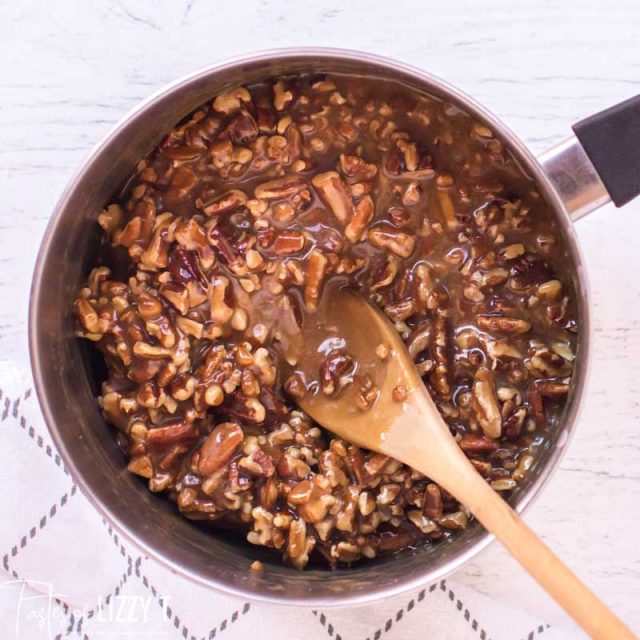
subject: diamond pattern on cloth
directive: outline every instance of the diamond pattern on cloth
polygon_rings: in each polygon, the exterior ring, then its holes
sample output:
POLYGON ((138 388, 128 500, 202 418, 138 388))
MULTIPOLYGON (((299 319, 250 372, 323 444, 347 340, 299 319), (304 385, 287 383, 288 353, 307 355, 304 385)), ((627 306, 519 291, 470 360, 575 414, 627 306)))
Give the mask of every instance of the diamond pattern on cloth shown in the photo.
POLYGON ((522 611, 481 594, 467 586, 448 579, 407 594, 391 597, 365 606, 319 610, 254 603, 199 586, 169 570, 121 538, 79 492, 57 452, 45 426, 35 396, 29 389, 18 397, 9 397, 0 390, 0 429, 4 446, 0 448, 0 497, 2 501, 3 525, 0 529, 0 553, 3 575, 0 581, 0 613, 4 640, 60 640, 67 638, 114 640, 123 638, 163 640, 211 640, 215 638, 265 640, 285 638, 313 640, 562 640, 580 637, 574 628, 553 628, 522 611))

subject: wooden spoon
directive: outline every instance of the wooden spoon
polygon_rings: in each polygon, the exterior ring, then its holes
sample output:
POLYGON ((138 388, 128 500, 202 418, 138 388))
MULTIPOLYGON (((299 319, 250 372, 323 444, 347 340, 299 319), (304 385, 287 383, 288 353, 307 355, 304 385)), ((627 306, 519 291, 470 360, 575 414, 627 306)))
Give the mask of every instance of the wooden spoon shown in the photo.
POLYGON ((589 635, 598 639, 634 639, 635 635, 572 572, 537 536, 476 471, 456 443, 425 387, 400 336, 386 316, 359 295, 348 289, 335 287, 325 292, 323 304, 317 313, 305 319, 302 330, 303 349, 292 363, 306 381, 317 380, 319 365, 326 355, 337 350, 348 353, 357 364, 357 374, 369 376, 380 392, 370 409, 364 411, 358 406, 360 390, 354 383, 336 393, 328 395, 313 386, 296 402, 319 424, 346 440, 364 448, 388 455, 418 470, 443 487, 464 505, 497 538, 516 559, 589 635))

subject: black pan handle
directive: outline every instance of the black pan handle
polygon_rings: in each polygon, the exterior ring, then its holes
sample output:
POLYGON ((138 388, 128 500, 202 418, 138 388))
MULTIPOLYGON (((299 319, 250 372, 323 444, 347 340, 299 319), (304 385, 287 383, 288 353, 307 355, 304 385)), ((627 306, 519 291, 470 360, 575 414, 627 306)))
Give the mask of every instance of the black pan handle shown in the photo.
POLYGON ((573 130, 617 207, 621 207, 640 194, 640 94, 583 120, 573 126, 573 130))

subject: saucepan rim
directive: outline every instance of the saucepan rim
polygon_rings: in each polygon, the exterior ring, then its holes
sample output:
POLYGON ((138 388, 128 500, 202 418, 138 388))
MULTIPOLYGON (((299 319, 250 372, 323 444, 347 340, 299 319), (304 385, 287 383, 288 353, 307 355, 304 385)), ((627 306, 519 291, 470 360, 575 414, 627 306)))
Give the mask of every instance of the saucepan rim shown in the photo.
POLYGON ((588 285, 584 263, 568 213, 540 164, 525 145, 495 116, 472 98, 440 78, 415 67, 381 56, 353 50, 317 47, 304 47, 261 51, 214 64, 179 78, 141 102, 122 118, 94 148, 71 179, 55 207, 45 233, 37 256, 30 295, 29 318, 29 345, 34 384, 45 421, 66 466, 81 492, 104 518, 125 538, 167 567, 198 583, 220 591, 248 599, 279 604, 330 607, 362 604, 409 591, 447 575, 475 556, 494 539, 486 530, 452 559, 414 578, 375 588, 363 593, 332 594, 325 597, 293 597, 284 593, 258 593, 226 584, 191 567, 186 567, 163 554, 161 549, 124 523, 95 493, 92 487, 79 470, 58 427, 43 380, 43 356, 38 345, 40 321, 38 311, 41 304, 42 282, 50 254, 52 240, 71 196, 83 177, 110 142, 130 121, 169 94, 178 91, 187 91, 194 82, 220 75, 246 65, 267 61, 322 60, 330 71, 331 61, 369 64, 389 74, 400 72, 428 90, 436 89, 438 96, 456 102, 488 123, 524 165, 553 208, 575 265, 575 279, 580 329, 572 396, 564 418, 561 436, 547 455, 540 473, 519 497, 516 507, 518 512, 523 512, 539 494, 557 468, 577 425, 589 369, 590 335, 588 285))

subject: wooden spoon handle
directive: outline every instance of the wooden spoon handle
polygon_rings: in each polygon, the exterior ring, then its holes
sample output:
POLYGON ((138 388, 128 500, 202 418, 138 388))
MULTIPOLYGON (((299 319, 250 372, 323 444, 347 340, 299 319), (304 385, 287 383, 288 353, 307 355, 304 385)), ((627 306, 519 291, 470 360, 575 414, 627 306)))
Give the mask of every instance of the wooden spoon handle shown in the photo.
POLYGON ((455 442, 433 403, 428 401, 426 389, 423 394, 415 393, 405 411, 409 425, 421 422, 426 425, 429 440, 427 446, 419 447, 414 438, 405 437, 402 441, 406 446, 396 446, 393 452, 397 457, 420 471, 442 486, 470 510, 473 514, 506 548, 511 554, 592 638, 599 640, 637 640, 635 635, 623 623, 553 552, 524 522, 519 516, 490 486, 474 468, 455 442))
POLYGON ((480 522, 499 539, 511 554, 592 638, 600 640, 632 640, 637 637, 624 624, 557 556, 527 525, 520 517, 474 470, 477 480, 472 490, 467 486, 467 494, 464 498, 466 505, 480 522))

